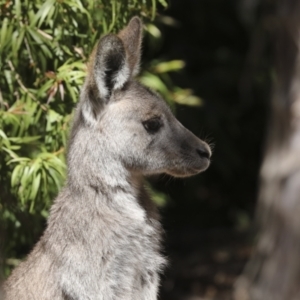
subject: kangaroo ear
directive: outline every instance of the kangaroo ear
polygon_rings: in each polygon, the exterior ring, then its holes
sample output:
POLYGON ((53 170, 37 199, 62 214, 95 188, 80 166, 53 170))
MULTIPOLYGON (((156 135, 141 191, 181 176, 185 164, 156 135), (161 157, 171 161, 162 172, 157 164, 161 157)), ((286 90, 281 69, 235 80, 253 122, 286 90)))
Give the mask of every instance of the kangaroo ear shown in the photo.
POLYGON ((108 102, 113 91, 120 89, 130 80, 131 76, 138 74, 140 57, 140 53, 142 34, 142 23, 139 18, 135 17, 129 22, 127 27, 122 30, 118 35, 110 34, 103 37, 98 43, 94 49, 90 58, 88 74, 86 80, 85 85, 82 91, 82 97, 84 100, 82 106, 82 111, 84 118, 88 124, 94 124, 96 121, 98 116, 104 105, 108 102))
POLYGON ((109 100, 111 95, 114 90, 122 88, 129 79, 131 75, 130 69, 126 57, 126 51, 123 42, 117 35, 110 34, 103 37, 98 43, 91 54, 88 68, 88 72, 84 87, 83 88, 81 97, 84 99, 82 106, 82 111, 85 121, 90 125, 95 123, 99 114, 103 107, 109 100))
POLYGON ((129 80, 130 74, 130 70, 126 58, 126 52, 123 43, 120 38, 115 35, 110 34, 106 36, 101 39, 96 47, 93 62, 92 71, 95 82, 98 88, 100 99, 107 100, 110 96, 113 90, 119 89, 123 87, 125 83, 129 80))
POLYGON ((142 23, 140 19, 135 16, 124 29, 118 35, 109 34, 101 39, 95 49, 91 57, 91 67, 90 71, 92 74, 93 80, 96 84, 98 88, 100 98, 107 101, 113 90, 122 88, 131 77, 137 74, 139 69, 141 41, 142 39, 142 23))
POLYGON ((138 74, 140 61, 141 51, 142 36, 143 26, 142 21, 137 17, 133 17, 130 21, 129 23, 118 35, 122 40, 125 46, 127 54, 127 58, 130 69, 131 74, 134 76, 138 74))

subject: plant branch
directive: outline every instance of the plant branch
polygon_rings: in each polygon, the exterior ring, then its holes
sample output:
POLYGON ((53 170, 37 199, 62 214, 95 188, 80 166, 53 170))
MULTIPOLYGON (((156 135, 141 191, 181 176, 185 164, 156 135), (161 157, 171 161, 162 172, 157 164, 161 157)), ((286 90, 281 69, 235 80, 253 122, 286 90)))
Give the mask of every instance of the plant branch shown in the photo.
POLYGON ((16 71, 11 61, 12 60, 8 60, 8 64, 11 70, 11 71, 15 72, 15 78, 18 83, 22 89, 32 97, 32 99, 36 100, 37 101, 36 97, 31 93, 30 92, 25 86, 21 80, 20 76, 16 71))

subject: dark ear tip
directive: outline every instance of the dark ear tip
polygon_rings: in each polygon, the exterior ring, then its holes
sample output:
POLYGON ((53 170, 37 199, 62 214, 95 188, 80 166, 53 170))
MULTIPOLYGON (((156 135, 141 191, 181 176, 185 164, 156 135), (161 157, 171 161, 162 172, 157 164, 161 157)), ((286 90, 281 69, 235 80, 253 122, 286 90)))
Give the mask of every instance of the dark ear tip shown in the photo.
POLYGON ((109 43, 107 42, 115 43, 113 42, 117 43, 120 42, 120 38, 116 35, 111 33, 109 34, 108 34, 102 37, 99 41, 99 43, 109 43))
POLYGON ((122 40, 116 35, 114 34, 108 34, 101 38, 98 44, 97 51, 99 55, 99 51, 106 52, 111 52, 111 50, 120 50, 124 48, 122 40))

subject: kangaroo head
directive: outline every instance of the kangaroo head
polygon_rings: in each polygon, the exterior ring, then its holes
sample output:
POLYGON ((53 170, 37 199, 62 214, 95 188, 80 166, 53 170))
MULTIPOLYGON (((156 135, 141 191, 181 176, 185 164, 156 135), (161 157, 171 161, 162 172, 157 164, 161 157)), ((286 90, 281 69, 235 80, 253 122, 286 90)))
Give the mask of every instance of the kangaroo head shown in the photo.
POLYGON ((211 153, 209 146, 180 124, 161 97, 132 78, 138 74, 139 68, 141 43, 142 35, 142 24, 139 18, 134 17, 125 28, 118 35, 110 34, 100 39, 93 52, 90 60, 89 71, 81 94, 81 98, 72 134, 74 142, 76 144, 76 135, 81 131, 80 141, 76 147, 81 149, 82 154, 80 159, 83 164, 86 156, 93 160, 92 164, 96 171, 105 168, 106 161, 120 162, 127 170, 144 174, 150 174, 167 173, 174 176, 181 177, 193 175, 205 170, 209 165, 211 153), (82 126, 76 126, 78 122, 82 126))

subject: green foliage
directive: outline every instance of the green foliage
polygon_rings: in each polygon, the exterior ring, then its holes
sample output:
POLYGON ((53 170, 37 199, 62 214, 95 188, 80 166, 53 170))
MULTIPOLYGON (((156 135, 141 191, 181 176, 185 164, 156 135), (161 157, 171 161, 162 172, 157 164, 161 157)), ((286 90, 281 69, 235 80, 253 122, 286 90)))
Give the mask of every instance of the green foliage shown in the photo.
MULTIPOLYGON (((17 256, 16 239, 19 247, 30 245, 28 230, 32 229, 32 240, 36 239, 35 230, 39 233, 42 219, 46 217, 51 201, 63 184, 65 176, 65 153, 67 136, 73 109, 78 98, 79 91, 85 76, 87 58, 99 37, 110 32, 115 32, 124 26, 133 15, 139 15, 147 19, 155 17, 157 2, 166 7, 165 0, 129 0, 125 1, 111 0, 38 0, 34 1, 26 0, 0 0, 0 51, 1 55, 0 72, 0 220, 4 225, 5 231, 12 235, 6 239, 6 250, 9 259, 17 256), (31 216, 24 219, 20 214, 31 216)), ((199 99, 194 97, 190 91, 174 87, 168 75, 169 72, 180 70, 183 66, 183 62, 179 61, 162 62, 154 61, 149 63, 148 70, 141 75, 141 82, 158 91, 171 103, 199 104, 199 99)), ((156 40, 160 38, 160 32, 155 25, 146 23, 145 29, 156 40)), ((163 197, 157 193, 160 203, 164 202, 163 197)))
POLYGON ((201 104, 201 100, 193 94, 193 91, 189 89, 184 89, 174 86, 169 76, 169 72, 180 71, 184 66, 184 62, 179 60, 168 61, 168 62, 162 61, 164 62, 154 60, 150 63, 148 67, 148 71, 143 72, 141 76, 140 81, 147 86, 159 92, 172 107, 175 103, 180 104, 195 106, 199 106, 201 104))

